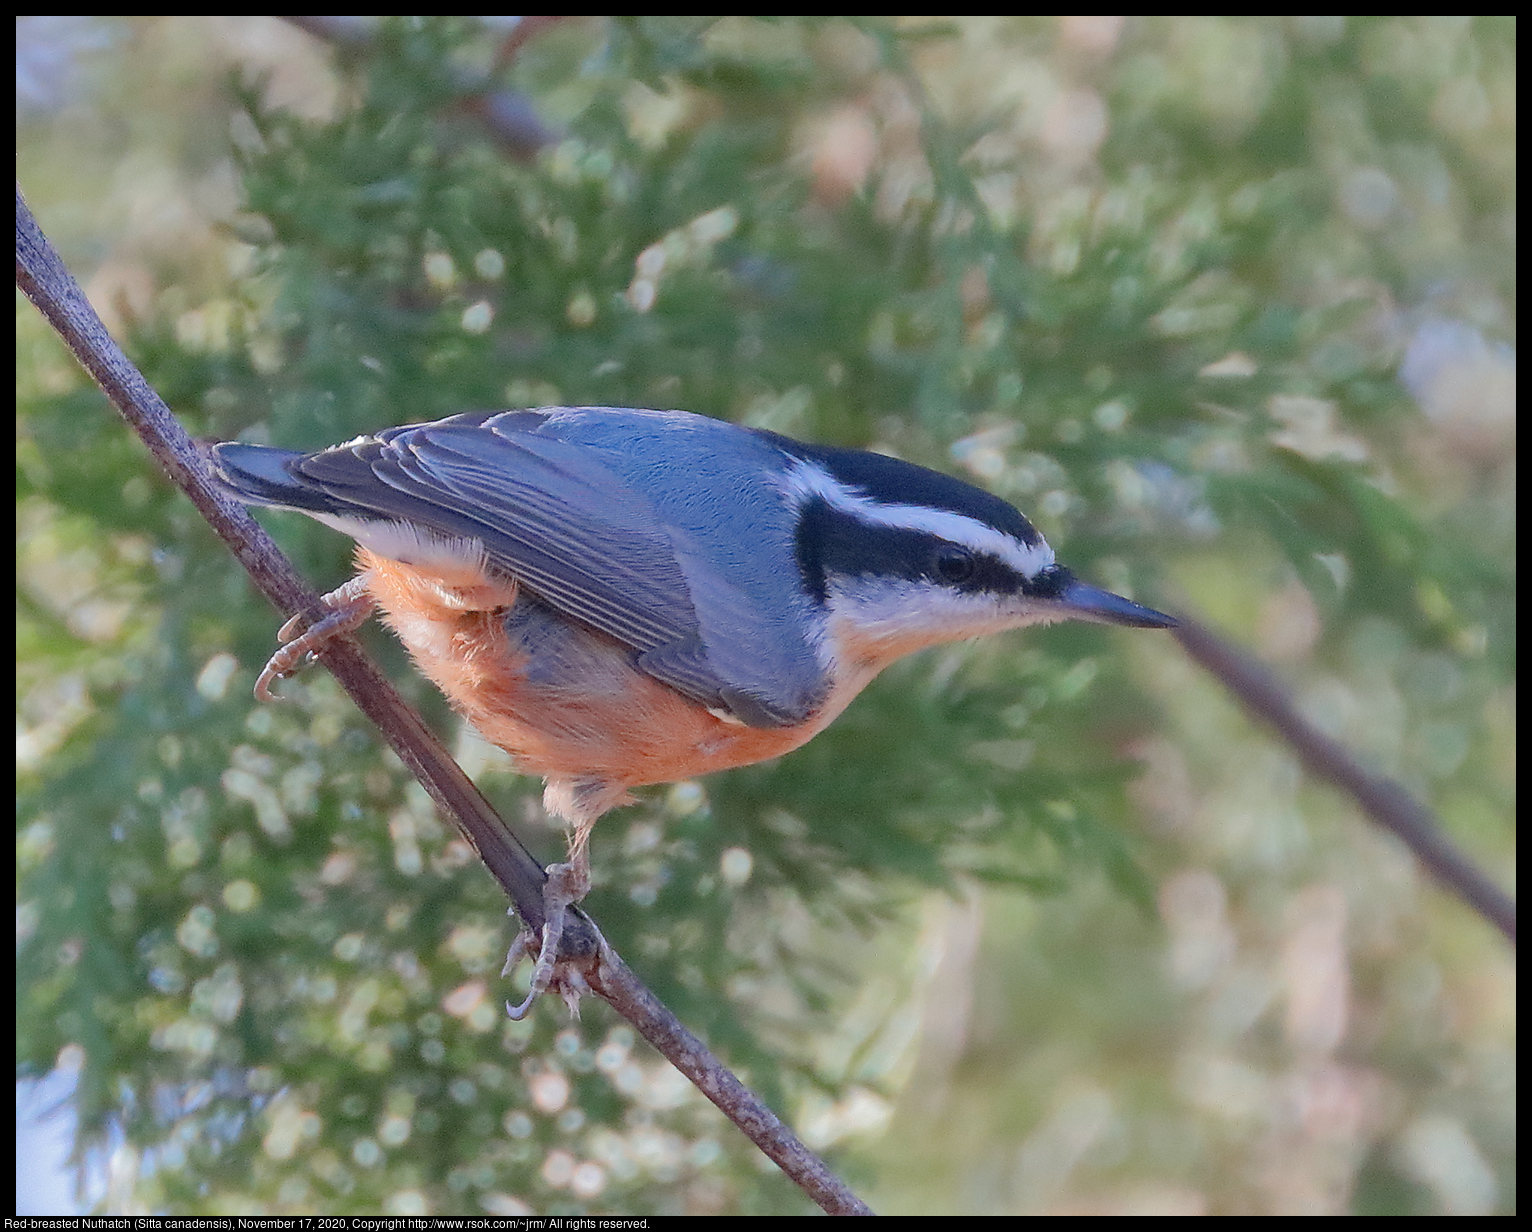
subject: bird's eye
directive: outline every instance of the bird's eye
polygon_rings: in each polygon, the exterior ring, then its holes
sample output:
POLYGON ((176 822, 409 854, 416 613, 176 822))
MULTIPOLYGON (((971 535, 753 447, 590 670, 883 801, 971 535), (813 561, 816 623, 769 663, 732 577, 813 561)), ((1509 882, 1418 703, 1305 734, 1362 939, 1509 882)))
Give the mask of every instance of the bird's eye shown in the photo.
POLYGON ((937 549, 934 562, 936 575, 944 582, 950 584, 960 584, 972 577, 975 569, 975 563, 970 552, 960 547, 948 544, 937 549))

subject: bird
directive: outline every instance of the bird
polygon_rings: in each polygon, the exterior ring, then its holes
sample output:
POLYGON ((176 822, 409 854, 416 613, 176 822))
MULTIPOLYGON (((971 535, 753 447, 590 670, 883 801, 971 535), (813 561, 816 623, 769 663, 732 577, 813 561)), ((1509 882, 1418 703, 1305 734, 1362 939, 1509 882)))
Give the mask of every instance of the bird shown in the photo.
POLYGON ((382 430, 312 453, 230 441, 210 447, 216 477, 245 504, 298 511, 355 539, 358 574, 324 599, 331 615, 306 629, 297 617, 278 634, 285 642, 257 679, 259 698, 330 637, 353 630, 376 611, 454 708, 524 771, 545 779, 544 806, 569 827, 568 860, 548 866, 542 936, 519 933, 505 968, 536 949, 532 990, 510 1014, 519 1018, 556 979, 565 913, 590 890, 589 840, 596 821, 641 788, 780 757, 820 733, 889 663, 926 647, 1063 619, 1164 630, 1174 618, 1078 580, 1019 509, 983 488, 887 454, 802 441, 686 411, 595 407, 550 407, 468 413, 382 430))

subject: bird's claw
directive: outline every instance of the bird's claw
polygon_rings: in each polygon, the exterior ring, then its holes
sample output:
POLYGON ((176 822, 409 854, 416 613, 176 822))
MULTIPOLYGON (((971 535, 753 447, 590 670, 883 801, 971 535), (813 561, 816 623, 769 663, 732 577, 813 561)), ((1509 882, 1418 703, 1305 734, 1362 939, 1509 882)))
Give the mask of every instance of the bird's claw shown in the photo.
MULTIPOLYGON (((583 975, 571 962, 558 958, 568 908, 582 899, 590 887, 588 868, 573 864, 549 865, 543 891, 545 916, 530 988, 524 1000, 517 1006, 506 1003, 507 1014, 514 1021, 523 1021, 538 997, 551 988, 561 996, 573 1016, 578 1017, 579 999, 591 990, 583 975)), ((507 977, 524 956, 532 951, 535 935, 524 926, 511 944, 501 975, 507 977)))
POLYGON ((257 680, 254 694, 262 701, 277 700, 270 687, 275 681, 293 675, 333 639, 351 633, 365 623, 375 609, 375 602, 368 588, 368 574, 362 574, 321 598, 328 614, 304 628, 308 618, 303 612, 293 616, 279 630, 278 637, 284 644, 271 656, 257 680))

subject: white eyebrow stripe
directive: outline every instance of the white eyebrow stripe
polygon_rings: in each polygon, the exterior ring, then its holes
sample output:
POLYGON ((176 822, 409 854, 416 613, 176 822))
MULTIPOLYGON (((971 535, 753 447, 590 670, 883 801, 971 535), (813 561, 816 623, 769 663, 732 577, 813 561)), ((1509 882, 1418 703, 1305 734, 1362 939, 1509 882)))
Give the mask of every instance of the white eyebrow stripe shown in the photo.
POLYGON ((785 472, 784 483, 788 494, 800 504, 817 497, 833 507, 867 521, 896 528, 926 532, 998 558, 1030 580, 1055 563, 1055 554, 1039 533, 1037 544, 1028 545, 982 521, 962 514, 916 505, 882 503, 844 484, 815 462, 799 459, 785 472))

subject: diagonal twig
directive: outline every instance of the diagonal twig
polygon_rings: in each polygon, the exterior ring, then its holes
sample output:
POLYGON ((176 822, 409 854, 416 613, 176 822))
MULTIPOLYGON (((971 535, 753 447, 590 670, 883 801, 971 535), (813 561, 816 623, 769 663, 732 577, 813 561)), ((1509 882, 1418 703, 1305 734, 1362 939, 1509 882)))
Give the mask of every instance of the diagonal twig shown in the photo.
POLYGON ((1433 876, 1503 933, 1514 946, 1516 935, 1516 902, 1450 840, 1436 817, 1397 782, 1366 770, 1344 745, 1323 733, 1301 715, 1290 696, 1267 668, 1244 654, 1206 626, 1178 612, 1179 625, 1173 633, 1191 657, 1214 676, 1254 715, 1275 729, 1296 753, 1308 772, 1350 794, 1373 821, 1399 838, 1433 876))
MULTIPOLYGON (((279 611, 319 619, 326 612, 318 596, 245 509, 223 494, 212 480, 201 453, 162 400, 116 344, 32 216, 17 185, 17 285, 24 291, 179 487, 186 493, 279 611)), ((685 1075, 828 1214, 871 1214, 871 1210, 687 1029, 628 969, 584 913, 573 910, 566 925, 560 954, 576 962, 588 984, 685 1075)), ((524 924, 538 932, 543 921, 543 869, 352 637, 333 638, 318 656, 468 841, 513 902, 524 924)))

